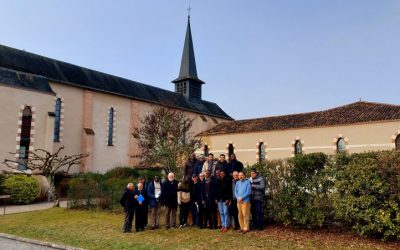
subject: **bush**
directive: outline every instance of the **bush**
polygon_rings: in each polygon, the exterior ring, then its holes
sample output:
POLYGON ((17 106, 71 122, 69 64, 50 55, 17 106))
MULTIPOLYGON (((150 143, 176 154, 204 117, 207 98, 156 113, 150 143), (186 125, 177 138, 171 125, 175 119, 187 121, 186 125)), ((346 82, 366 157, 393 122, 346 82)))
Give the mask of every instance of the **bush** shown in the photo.
POLYGON ((37 199, 40 193, 40 187, 38 181, 34 177, 22 175, 10 175, 5 180, 3 185, 6 193, 11 196, 10 201, 16 204, 28 204, 32 202, 37 199))
POLYGON ((309 228, 320 227, 333 220, 333 216, 332 203, 330 195, 330 190, 332 189, 333 183, 329 177, 330 173, 329 168, 327 168, 328 158, 325 154, 319 153, 312 153, 314 154, 300 155, 286 161, 278 160, 261 163, 251 166, 257 169, 266 179, 266 199, 265 206, 268 219, 288 225, 292 225, 309 228))
POLYGON ((138 178, 139 176, 139 172, 138 170, 131 167, 117 167, 108 171, 104 174, 104 178, 106 179, 129 178, 138 178))
POLYGON ((358 233, 362 235, 373 236, 388 239, 394 238, 400 240, 400 153, 393 151, 386 151, 382 152, 374 152, 358 154, 354 154, 349 157, 349 164, 339 172, 335 186, 337 192, 334 198, 334 206, 336 210, 337 218, 353 228, 358 233))

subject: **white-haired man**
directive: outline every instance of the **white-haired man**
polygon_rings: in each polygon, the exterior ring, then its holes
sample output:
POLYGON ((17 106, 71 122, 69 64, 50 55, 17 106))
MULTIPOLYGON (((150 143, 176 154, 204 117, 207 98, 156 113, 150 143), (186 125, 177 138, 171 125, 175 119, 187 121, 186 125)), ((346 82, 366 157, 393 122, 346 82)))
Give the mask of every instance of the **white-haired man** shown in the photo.
POLYGON ((128 183, 126 189, 121 198, 120 201, 121 206, 124 207, 125 216, 123 228, 123 232, 126 233, 131 232, 132 228, 132 222, 134 217, 135 207, 135 201, 137 197, 134 184, 132 183, 128 183))
POLYGON ((176 215, 178 203, 177 199, 178 181, 175 180, 175 176, 173 172, 168 174, 168 179, 162 184, 161 193, 161 198, 162 202, 166 207, 166 229, 169 229, 172 225, 172 227, 176 227, 176 215), (172 223, 171 221, 172 218, 172 223))

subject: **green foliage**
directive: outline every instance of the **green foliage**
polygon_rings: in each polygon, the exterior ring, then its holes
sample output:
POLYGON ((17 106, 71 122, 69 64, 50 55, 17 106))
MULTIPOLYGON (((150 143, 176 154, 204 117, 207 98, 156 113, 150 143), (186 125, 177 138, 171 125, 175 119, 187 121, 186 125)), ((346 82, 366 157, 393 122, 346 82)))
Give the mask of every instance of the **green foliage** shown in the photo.
POLYGON ((119 178, 138 178, 139 176, 139 172, 137 169, 130 167, 117 167, 108 171, 104 174, 104 178, 106 179, 119 178))
POLYGON ((358 154, 354 154, 349 157, 348 165, 339 171, 335 184, 336 192, 334 198, 334 204, 338 219, 351 226, 358 233, 362 235, 381 237, 385 239, 395 238, 400 239, 400 153, 395 151, 385 151, 383 152, 373 152, 358 154))
POLYGON ((75 174, 69 183, 68 200, 68 206, 71 208, 96 209, 94 208, 109 209, 116 209, 120 208, 119 203, 120 194, 125 190, 127 184, 131 182, 136 183, 139 176, 144 176, 148 180, 152 180, 155 175, 160 175, 160 170, 156 170, 148 169, 140 170, 129 167, 117 167, 110 170, 104 174, 96 173, 75 174))
POLYGON ((40 187, 38 182, 35 178, 31 176, 21 175, 9 175, 5 180, 3 185, 6 193, 12 196, 10 199, 12 203, 19 204, 28 204, 34 201, 39 196, 40 192, 40 187))
POLYGON ((314 154, 300 155, 285 161, 268 161, 264 163, 264 167, 255 165, 255 167, 262 170, 260 172, 266 177, 267 183, 267 189, 266 208, 269 219, 289 225, 289 224, 307 228, 320 227, 325 224, 328 220, 331 220, 333 215, 331 207, 332 205, 329 192, 333 184, 328 177, 328 172, 325 166, 329 158, 325 154, 319 153, 312 153, 314 154))

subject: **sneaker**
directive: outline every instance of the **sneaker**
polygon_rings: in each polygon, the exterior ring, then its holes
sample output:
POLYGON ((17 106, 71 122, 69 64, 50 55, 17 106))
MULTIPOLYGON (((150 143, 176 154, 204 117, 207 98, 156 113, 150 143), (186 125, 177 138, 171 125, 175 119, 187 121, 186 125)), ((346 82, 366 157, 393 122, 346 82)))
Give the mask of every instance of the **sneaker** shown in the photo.
POLYGON ((244 230, 243 229, 242 234, 245 234, 249 232, 249 230, 244 230))
POLYGON ((185 225, 180 225, 179 227, 181 230, 184 226, 185 225))

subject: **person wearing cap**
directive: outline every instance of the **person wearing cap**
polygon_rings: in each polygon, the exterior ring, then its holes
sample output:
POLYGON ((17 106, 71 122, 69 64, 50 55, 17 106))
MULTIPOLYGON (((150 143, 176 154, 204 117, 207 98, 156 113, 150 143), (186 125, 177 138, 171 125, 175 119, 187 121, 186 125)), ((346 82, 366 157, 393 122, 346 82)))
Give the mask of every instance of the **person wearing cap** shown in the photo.
MULTIPOLYGON (((138 182, 143 184, 143 189, 147 196, 148 188, 148 181, 147 183, 144 176, 140 176, 142 177, 139 177, 138 182)), ((144 224, 146 228, 148 224, 148 202, 146 202, 146 205, 144 207, 144 213, 146 216, 145 215, 144 224)))
POLYGON ((191 178, 194 172, 197 161, 198 161, 196 157, 195 153, 192 153, 189 158, 186 162, 184 168, 184 178, 191 178))
POLYGON ((198 160, 195 165, 194 172, 195 175, 199 177, 199 175, 202 171, 203 166, 205 161, 206 161, 205 157, 202 153, 202 155, 200 155, 198 160))
POLYGON ((228 167, 231 177, 233 173, 235 171, 239 172, 237 173, 243 172, 244 168, 243 164, 239 161, 237 159, 235 154, 231 154, 229 158, 230 159, 228 165, 228 167))
POLYGON ((252 223, 252 227, 255 229, 262 230, 263 228, 263 206, 265 194, 265 189, 266 185, 265 178, 256 170, 258 169, 252 168, 250 174, 251 176, 249 180, 251 184, 251 207, 252 223))
POLYGON ((132 228, 132 222, 134 217, 135 209, 137 194, 135 190, 135 185, 134 187, 133 183, 128 183, 126 189, 121 198, 120 201, 121 206, 124 208, 125 217, 123 227, 123 232, 126 233, 131 232, 132 228))
POLYGON ((249 180, 247 180, 244 173, 243 172, 239 172, 239 181, 237 181, 235 189, 235 195, 237 200, 238 212, 238 216, 240 227, 241 229, 238 231, 245 234, 250 230, 249 224, 250 210, 251 184, 249 180))
POLYGON ((152 225, 151 229, 153 230, 159 228, 160 214, 161 208, 160 200, 161 192, 161 184, 160 177, 158 176, 154 176, 154 181, 149 183, 147 193, 148 193, 150 209, 151 207, 152 211, 151 210, 152 217, 152 225))

